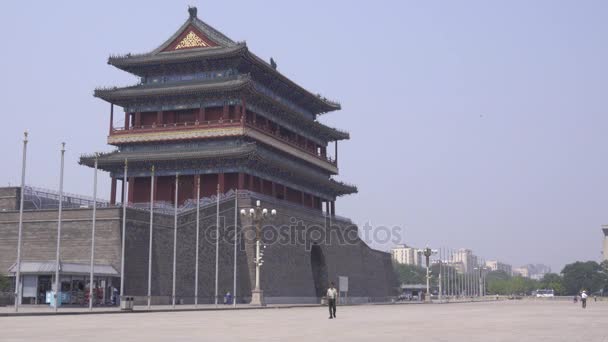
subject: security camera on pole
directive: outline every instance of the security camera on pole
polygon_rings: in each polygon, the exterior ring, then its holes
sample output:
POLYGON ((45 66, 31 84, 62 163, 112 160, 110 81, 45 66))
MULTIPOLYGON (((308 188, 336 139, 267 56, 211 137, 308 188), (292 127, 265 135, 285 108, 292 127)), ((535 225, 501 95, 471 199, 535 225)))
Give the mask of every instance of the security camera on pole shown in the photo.
MULTIPOLYGON (((256 229, 256 255, 254 262, 256 266, 255 279, 255 287, 252 292, 251 305, 265 306, 263 292, 260 287, 260 268, 263 264, 263 252, 261 244, 261 233, 262 223, 268 218, 270 213, 270 218, 276 217, 277 212, 275 209, 269 210, 261 207, 259 199, 258 201, 257 199, 255 207, 248 210, 244 209, 241 209, 240 213, 242 217, 250 217, 256 229)), ((263 246, 264 249, 267 246, 263 246)))

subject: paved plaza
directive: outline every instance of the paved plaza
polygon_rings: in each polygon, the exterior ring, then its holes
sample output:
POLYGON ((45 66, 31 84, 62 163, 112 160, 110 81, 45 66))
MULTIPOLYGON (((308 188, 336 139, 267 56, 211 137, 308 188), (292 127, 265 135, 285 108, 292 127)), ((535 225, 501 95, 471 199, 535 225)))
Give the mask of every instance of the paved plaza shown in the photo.
POLYGON ((338 319, 329 320, 326 307, 277 308, 258 310, 233 310, 85 315, 1 317, 0 324, 2 341, 233 341, 237 340, 260 341, 481 341, 608 341, 608 329, 604 328, 608 315, 608 302, 590 302, 586 310, 568 301, 524 301, 420 305, 369 305, 338 307, 338 319))

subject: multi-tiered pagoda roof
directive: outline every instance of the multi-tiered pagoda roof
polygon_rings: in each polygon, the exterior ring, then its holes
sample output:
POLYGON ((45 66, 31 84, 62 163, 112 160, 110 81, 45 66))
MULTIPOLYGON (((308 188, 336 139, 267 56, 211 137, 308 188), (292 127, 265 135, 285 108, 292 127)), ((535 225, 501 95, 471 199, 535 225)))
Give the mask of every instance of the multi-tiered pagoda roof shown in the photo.
MULTIPOLYGON (((356 187, 333 180, 331 176, 337 174, 337 141, 349 139, 349 133, 325 125, 317 121, 317 115, 341 109, 340 105, 317 94, 313 94, 280 73, 274 60, 266 62, 251 52, 246 43, 234 41, 198 18, 196 8, 189 8, 189 17, 173 35, 153 51, 142 54, 129 54, 109 57, 108 64, 138 76, 141 82, 132 86, 96 89, 93 95, 125 109, 125 127, 113 127, 113 109, 108 143, 118 147, 117 151, 97 155, 99 167, 110 172, 114 179, 120 178, 126 160, 129 164, 129 178, 150 177, 150 167, 154 164, 158 176, 216 174, 221 184, 225 174, 238 175, 238 188, 246 182, 255 189, 259 177, 259 190, 265 189, 264 184, 272 184, 272 192, 282 187, 285 197, 295 198, 294 191, 300 192, 302 200, 317 208, 324 201, 333 202, 337 196, 356 192, 356 187), (327 144, 334 141, 336 151, 333 158, 327 153, 327 144)), ((92 166, 95 156, 83 156, 80 163, 92 166)))

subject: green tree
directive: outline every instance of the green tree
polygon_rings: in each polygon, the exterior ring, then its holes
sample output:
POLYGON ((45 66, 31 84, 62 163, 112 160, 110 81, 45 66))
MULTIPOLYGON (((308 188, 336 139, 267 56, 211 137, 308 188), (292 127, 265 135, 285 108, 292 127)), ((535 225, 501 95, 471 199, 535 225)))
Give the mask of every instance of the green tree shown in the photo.
POLYGON ((559 274, 553 273, 546 273, 540 281, 540 287, 544 289, 553 289, 556 295, 560 295, 565 294, 565 290, 563 284, 563 278, 559 274))
POLYGON ((608 281, 608 275, 604 266, 606 265, 601 265, 594 261, 580 262, 579 261, 566 265, 563 269, 561 273, 563 277, 563 287, 566 295, 572 295, 576 294, 582 290, 586 290, 590 292, 594 292, 599 291, 605 288, 608 281))
POLYGON ((512 277, 510 275, 503 271, 492 271, 486 274, 486 281, 488 282, 496 280, 508 280, 512 277))
POLYGON ((398 280, 400 284, 426 284, 426 269, 418 266, 412 265, 393 263, 393 267, 398 280))
POLYGON ((539 282, 535 280, 519 276, 513 277, 506 273, 501 271, 494 271, 487 274, 486 281, 488 294, 509 295, 528 295, 539 287, 539 282))

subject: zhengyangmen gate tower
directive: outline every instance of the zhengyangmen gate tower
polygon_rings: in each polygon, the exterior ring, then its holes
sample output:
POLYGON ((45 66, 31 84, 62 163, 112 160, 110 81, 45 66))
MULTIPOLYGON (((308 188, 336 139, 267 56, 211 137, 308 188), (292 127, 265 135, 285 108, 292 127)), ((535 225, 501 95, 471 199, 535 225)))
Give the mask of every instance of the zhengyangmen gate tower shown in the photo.
MULTIPOLYGON (((246 233, 254 226, 252 217, 235 215, 243 209, 247 212, 260 200, 265 208, 275 208, 278 213, 272 225, 293 232, 305 227, 306 240, 291 239, 279 242, 264 234, 262 238, 267 245, 260 282, 267 303, 316 303, 331 281, 337 282, 339 276, 348 277, 348 297, 353 301, 383 300, 392 294, 396 283, 389 254, 372 249, 358 237, 359 228, 349 220, 335 214, 336 197, 358 192, 356 187, 336 181, 332 177, 338 174, 337 141, 349 139, 349 134, 319 123, 316 116, 340 109, 340 105, 308 91, 280 73, 272 59, 267 63, 251 52, 245 43, 237 43, 197 18, 197 8, 189 8, 189 18, 168 40, 150 53, 110 56, 108 64, 139 77, 140 82, 133 86, 96 89, 95 96, 111 104, 108 143, 116 148, 113 152, 81 156, 81 164, 107 171, 112 179, 111 200, 97 209, 97 227, 94 268, 105 272, 95 277, 95 286, 101 286, 99 303, 108 304, 109 292, 124 281, 123 292, 141 304, 147 301, 149 287, 152 303, 192 303, 195 296, 200 304, 215 300, 214 273, 218 270, 219 295, 233 289, 233 265, 237 265, 236 287, 238 303, 248 303, 254 294, 256 237, 246 233), (237 247, 232 240, 211 238, 219 215, 223 229, 241 229, 237 247), (118 107, 124 108, 124 125, 116 127, 113 122, 120 121, 118 107), (201 210, 196 210, 197 194, 201 210), (200 245, 194 244, 200 232, 200 245), (350 239, 341 239, 329 233, 350 239)), ((33 289, 51 286, 54 274, 57 221, 56 198, 42 191, 25 187, 23 235, 22 281, 33 289)), ((87 286, 90 258, 92 210, 90 201, 79 198, 64 199, 61 245, 61 264, 72 273, 61 277, 62 291, 76 291, 87 286)), ((20 188, 0 188, 0 269, 14 276, 20 188)), ((23 291, 23 303, 41 303, 45 298, 28 298, 29 289, 23 291)), ((79 294, 75 293, 69 299, 70 303, 78 303, 79 294)))
MULTIPOLYGON (((337 141, 350 138, 348 134, 317 122, 317 115, 341 109, 338 104, 307 91, 278 72, 274 60, 269 64, 250 52, 245 43, 236 43, 196 17, 196 8, 189 8, 190 17, 176 33, 158 48, 147 54, 110 57, 108 64, 142 78, 140 84, 123 88, 96 89, 95 96, 125 109, 124 127, 110 127, 108 143, 118 147, 118 151, 100 156, 99 166, 112 174, 112 202, 116 195, 116 180, 122 178, 125 160, 129 163, 128 203, 150 202, 151 164, 156 168, 155 201, 174 202, 175 175, 179 174, 179 204, 196 197, 199 182, 202 197, 215 194, 217 183, 221 193, 234 189, 245 189, 321 211, 324 206, 333 214, 336 196, 357 192, 355 187, 334 180, 330 177, 338 173, 337 160, 329 157, 327 151, 328 144, 334 141, 337 156, 337 141)), ((92 167, 92 160, 84 158, 83 163, 92 167)))

